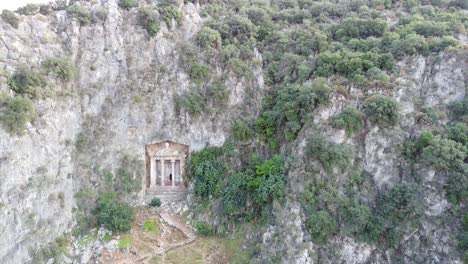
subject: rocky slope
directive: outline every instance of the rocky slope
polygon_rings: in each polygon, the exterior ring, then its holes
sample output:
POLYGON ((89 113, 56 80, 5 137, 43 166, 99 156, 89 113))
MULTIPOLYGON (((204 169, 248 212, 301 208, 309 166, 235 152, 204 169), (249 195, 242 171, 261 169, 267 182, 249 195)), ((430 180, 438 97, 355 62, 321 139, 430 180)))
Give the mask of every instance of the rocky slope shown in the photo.
MULTIPOLYGON (((76 79, 67 83, 48 73, 45 94, 33 101, 38 116, 27 126, 25 135, 12 135, 0 128, 0 263, 27 263, 39 249, 63 234, 71 232, 79 223, 83 196, 96 197, 93 193, 103 185, 101 169, 113 171, 122 166, 123 158, 129 156, 141 162, 145 159, 144 145, 168 139, 189 145, 192 150, 199 150, 207 146, 221 146, 230 135, 233 122, 241 118, 250 119, 259 116, 262 106, 261 101, 268 89, 263 81, 262 56, 256 49, 253 56, 260 62, 249 69, 252 78, 242 78, 231 72, 225 73, 215 60, 211 69, 213 75, 221 76, 228 93, 226 103, 209 102, 210 110, 195 116, 177 108, 176 98, 194 89, 185 58, 201 52, 194 43, 196 34, 207 21, 201 17, 201 4, 176 2, 183 15, 183 22, 179 26, 175 18, 160 24, 160 31, 152 38, 140 24, 138 9, 122 9, 117 0, 79 1, 92 15, 92 23, 84 26, 65 10, 54 11, 49 14, 19 15, 20 22, 17 29, 0 19, 0 92, 12 95, 7 78, 22 64, 40 71, 42 63, 51 57, 70 57, 76 67, 76 79)), ((352 85, 346 87, 349 94, 332 93, 331 104, 316 109, 311 126, 304 126, 295 141, 280 150, 288 159, 288 180, 286 201, 273 203, 272 217, 267 226, 246 235, 246 245, 255 245, 255 262, 263 263, 462 263, 457 243, 460 221, 454 218, 451 206, 444 194, 445 175, 430 168, 411 169, 402 156, 401 146, 408 139, 417 137, 429 127, 417 122, 421 104, 434 109, 441 125, 448 122, 446 104, 466 97, 468 55, 464 50, 431 56, 413 56, 399 62, 393 89, 382 88, 360 89, 352 85), (405 234, 402 244, 397 249, 383 249, 371 243, 365 243, 338 234, 324 244, 313 243, 306 226, 306 213, 301 201, 308 183, 305 173, 310 162, 305 156, 306 138, 318 131, 335 143, 345 143, 353 146, 356 160, 368 174, 373 187, 363 197, 373 197, 399 183, 417 181, 423 187, 424 211, 420 222, 405 234), (363 97, 375 93, 384 94, 395 98, 399 104, 400 120, 396 127, 389 129, 370 126, 357 137, 348 138, 344 131, 329 127, 329 119, 341 111, 346 104, 361 105, 363 97)), ((143 187, 127 200, 132 201, 144 199, 143 187)), ((206 214, 204 219, 216 226, 217 219, 206 214)), ((336 177, 337 182, 345 182, 344 175, 336 177)), ((157 3, 142 3, 147 8, 157 3)), ((323 170, 318 174, 327 175, 323 170)))
MULTIPOLYGON (((74 213, 76 207, 74 195, 83 185, 95 185, 95 180, 87 172, 97 165, 111 169, 118 167, 123 155, 131 155, 144 161, 144 145, 168 139, 189 145, 192 149, 199 149, 207 145, 222 145, 230 127, 230 120, 239 116, 242 112, 254 113, 258 111, 258 105, 244 106, 252 98, 245 98, 247 86, 235 78, 228 79, 229 95, 228 106, 218 112, 193 118, 185 114, 178 114, 175 109, 174 96, 190 89, 190 80, 179 61, 182 55, 181 48, 198 30, 203 22, 198 13, 198 6, 190 3, 180 7, 184 15, 184 23, 179 28, 173 20, 171 27, 163 24, 157 36, 150 39, 144 29, 137 25, 137 10, 126 11, 118 7, 118 1, 111 0, 100 3, 81 3, 91 10, 107 9, 107 19, 83 27, 64 10, 48 15, 20 16, 19 29, 15 29, 5 22, 0 20, 0 69, 11 74, 20 65, 25 64, 37 68, 49 57, 70 56, 77 67, 77 80, 70 83, 59 82, 49 75, 47 88, 50 96, 33 101, 38 116, 27 128, 25 136, 11 136, 4 130, 0 130, 1 161, 0 200, 1 213, 0 263, 22 263, 29 259, 29 254, 65 232, 70 232, 76 222, 74 213), (84 151, 77 151, 75 142, 79 134, 89 138, 84 151)), ((263 83, 259 74, 255 84, 257 94, 261 94, 263 83)), ((2 92, 10 93, 5 76, 0 83, 2 92)))

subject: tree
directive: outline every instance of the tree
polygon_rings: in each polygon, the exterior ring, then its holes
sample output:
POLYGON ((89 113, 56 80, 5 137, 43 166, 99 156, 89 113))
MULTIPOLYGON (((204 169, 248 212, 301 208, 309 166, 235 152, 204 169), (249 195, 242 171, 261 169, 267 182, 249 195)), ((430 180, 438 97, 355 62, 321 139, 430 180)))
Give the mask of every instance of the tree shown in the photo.
POLYGON ((132 221, 133 221, 134 217, 132 208, 126 204, 119 202, 116 198, 116 194, 112 192, 108 192, 103 194, 98 200, 97 207, 95 211, 99 226, 103 226, 112 231, 125 232, 130 230, 132 221))
POLYGON ((397 124, 399 117, 398 111, 399 109, 398 103, 392 98, 386 96, 380 95, 373 95, 367 99, 364 103, 365 112, 371 122, 378 125, 382 127, 389 127, 394 126, 397 124))

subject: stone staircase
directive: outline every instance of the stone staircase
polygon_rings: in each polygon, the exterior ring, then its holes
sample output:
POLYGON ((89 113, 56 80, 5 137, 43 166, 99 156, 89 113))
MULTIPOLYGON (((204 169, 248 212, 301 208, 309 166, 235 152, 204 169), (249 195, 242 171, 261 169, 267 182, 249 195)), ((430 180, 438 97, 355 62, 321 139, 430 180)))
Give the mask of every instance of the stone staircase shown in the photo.
POLYGON ((159 198, 163 202, 176 202, 183 201, 187 198, 188 192, 189 191, 185 188, 175 187, 159 187, 158 185, 158 189, 147 189, 146 192, 146 196, 147 200, 150 200, 154 198, 159 198))

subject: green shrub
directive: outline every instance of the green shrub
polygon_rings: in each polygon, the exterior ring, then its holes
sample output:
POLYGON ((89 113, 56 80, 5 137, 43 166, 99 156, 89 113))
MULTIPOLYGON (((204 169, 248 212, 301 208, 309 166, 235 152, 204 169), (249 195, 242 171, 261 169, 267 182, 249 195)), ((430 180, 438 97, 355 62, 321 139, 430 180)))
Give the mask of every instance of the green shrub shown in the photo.
POLYGON ((92 22, 92 16, 90 12, 84 7, 76 3, 66 8, 66 10, 68 14, 69 14, 73 17, 79 22, 81 26, 85 26, 91 24, 92 22))
POLYGON ((447 138, 459 143, 463 144, 464 146, 468 147, 468 125, 461 123, 459 123, 455 125, 450 127, 449 128, 447 132, 447 138))
POLYGON ((45 87, 47 83, 44 77, 38 73, 29 68, 25 66, 20 66, 9 80, 9 87, 17 93, 22 95, 26 95, 32 98, 36 97, 42 92, 38 89, 45 87))
POLYGON ((221 190, 220 181, 223 174, 223 168, 218 162, 214 161, 204 161, 193 168, 193 175, 195 178, 195 193, 197 196, 207 198, 212 195, 217 196, 221 190))
POLYGON ((384 20, 378 19, 373 20, 369 20, 357 18, 347 18, 340 24, 336 28, 335 32, 335 36, 337 39, 350 38, 358 38, 365 39, 372 36, 375 37, 382 37, 386 29, 387 24, 384 20))
POLYGON ((217 49, 221 48, 222 43, 221 42, 221 36, 219 32, 209 27, 205 27, 197 33, 196 39, 197 43, 200 47, 213 49, 217 49))
POLYGON ((18 8, 16 12, 20 14, 28 16, 30 15, 34 15, 38 13, 40 8, 40 6, 36 4, 28 4, 22 7, 18 8))
POLYGON ((131 194, 140 191, 142 187, 141 184, 143 177, 144 173, 143 166, 143 162, 136 157, 126 155, 121 159, 121 163, 115 174, 115 178, 112 180, 113 184, 113 189, 120 195, 131 194))
POLYGON ((168 26, 170 26, 172 22, 173 18, 176 21, 179 26, 181 26, 183 22, 183 15, 180 9, 176 6, 172 4, 168 5, 165 5, 160 8, 160 12, 164 21, 165 21, 168 26))
POLYGON ((260 205, 264 205, 270 203, 274 200, 279 199, 285 196, 286 192, 286 179, 284 175, 283 159, 277 155, 276 156, 257 165, 255 175, 248 180, 247 185, 249 190, 253 192, 255 202, 260 205))
POLYGON ((35 116, 35 112, 33 104, 28 98, 20 96, 6 97, 4 101, 5 108, 0 116, 0 120, 3 126, 7 131, 8 133, 13 134, 20 135, 24 134, 25 127, 27 123, 31 122, 35 116))
POLYGON ((208 81, 209 73, 210 70, 208 66, 204 64, 200 64, 196 63, 191 66, 189 70, 189 75, 192 80, 198 83, 206 82, 208 81))
POLYGON ((382 218, 376 215, 370 207, 364 205, 354 204, 349 207, 345 209, 345 214, 344 223, 346 232, 348 232, 354 237, 361 241, 368 242, 377 242, 382 235, 382 233, 384 230, 384 222, 382 218))
POLYGON ((119 0, 119 4, 118 2, 119 7, 120 7, 124 9, 128 10, 130 9, 138 6, 138 1, 136 0, 119 0))
POLYGON ((11 11, 7 10, 3 10, 0 16, 6 23, 10 24, 13 28, 17 29, 19 25, 19 20, 17 16, 11 11))
POLYGON ((451 113, 452 118, 457 121, 458 120, 466 122, 468 121, 468 99, 465 99, 461 100, 452 102, 449 106, 449 109, 451 113))
POLYGON ((154 11, 150 9, 146 8, 140 8, 138 14, 138 19, 140 26, 142 26, 146 30, 150 37, 154 37, 158 33, 160 29, 160 25, 157 13, 154 11))
POLYGON ((395 186, 383 196, 381 207, 382 212, 385 219, 393 220, 397 224, 403 221, 408 221, 414 217, 417 213, 416 208, 417 199, 416 201, 416 191, 414 187, 408 185, 400 184, 395 186))
POLYGON ((466 157, 467 151, 467 147, 462 145, 462 144, 449 139, 442 138, 442 137, 438 135, 433 138, 428 146, 422 149, 421 157, 421 161, 426 164, 432 166, 436 169, 441 170, 448 170, 459 167, 464 161, 466 157))
POLYGON ((330 214, 325 211, 319 211, 310 215, 306 223, 307 226, 312 237, 315 241, 320 243, 325 242, 328 237, 329 237, 337 231, 337 225, 335 220, 330 214))
POLYGON ((463 203, 467 200, 468 196, 468 166, 464 163, 459 169, 450 171, 448 180, 445 188, 448 200, 450 202, 454 205, 458 204, 463 203))
POLYGON ((366 114, 371 122, 378 125, 383 127, 396 125, 398 123, 399 115, 398 113, 399 109, 398 103, 392 98, 386 96, 380 95, 373 95, 366 100, 364 104, 366 114))
POLYGON ((53 58, 49 58, 44 62, 44 66, 50 74, 50 72, 51 72, 63 81, 68 81, 72 80, 75 76, 76 72, 76 68, 74 64, 71 59, 72 58, 66 57, 55 57, 53 58))
POLYGON ((237 120, 234 124, 232 130, 232 134, 235 139, 239 141, 244 142, 251 139, 253 137, 254 133, 254 131, 249 127, 248 123, 243 120, 237 120))
POLYGON ((194 226, 197 233, 198 234, 204 236, 209 236, 213 234, 214 232, 212 228, 212 227, 207 224, 203 222, 196 222, 194 226))
POLYGON ((160 233, 159 232, 158 222, 155 220, 146 220, 144 224, 145 231, 151 233, 156 234, 160 233))
POLYGON ((325 140, 322 136, 314 135, 307 140, 306 151, 306 155, 310 157, 318 160, 326 171, 331 171, 335 167, 339 168, 343 170, 347 168, 351 162, 352 154, 351 150, 349 146, 344 144, 336 144, 325 140))
POLYGON ((222 195, 223 209, 225 213, 230 214, 234 214, 239 213, 245 210, 248 195, 247 188, 247 183, 249 176, 242 173, 237 173, 229 177, 227 185, 222 189, 222 195))
POLYGON ((335 117, 333 121, 333 125, 337 128, 341 129, 345 129, 347 135, 350 136, 355 133, 359 131, 363 128, 363 113, 352 106, 346 106, 348 107, 344 108, 342 112, 335 117))
POLYGON ((125 236, 118 242, 117 247, 122 250, 123 249, 129 248, 132 242, 131 237, 127 235, 128 236, 125 236))
POLYGON ((176 102, 175 104, 177 111, 183 110, 187 112, 191 115, 195 117, 196 117, 203 113, 205 109, 205 103, 206 105, 204 98, 196 91, 192 91, 185 94, 176 97, 176 102))
POLYGON ((149 204, 150 207, 160 207, 161 205, 161 200, 159 198, 155 198, 151 200, 149 204))
POLYGON ((110 192, 104 194, 99 198, 97 203, 97 207, 95 211, 98 222, 99 225, 104 227, 112 231, 125 232, 130 230, 132 222, 134 218, 133 212, 131 207, 121 202, 117 201, 115 193, 110 192))

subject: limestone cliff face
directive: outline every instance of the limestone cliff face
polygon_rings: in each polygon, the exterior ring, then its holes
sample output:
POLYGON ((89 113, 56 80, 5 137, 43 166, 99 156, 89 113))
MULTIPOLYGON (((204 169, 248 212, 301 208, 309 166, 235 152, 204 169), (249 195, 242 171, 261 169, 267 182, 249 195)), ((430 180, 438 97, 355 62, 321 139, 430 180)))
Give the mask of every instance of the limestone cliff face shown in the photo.
MULTIPOLYGON (((34 251, 65 232, 70 232, 75 224, 75 203, 74 194, 83 186, 96 184, 93 178, 86 173, 96 165, 112 169, 117 166, 123 155, 131 155, 144 160, 144 145, 168 139, 189 145, 192 150, 202 148, 206 145, 221 145, 228 134, 232 121, 243 113, 255 114, 259 111, 260 103, 252 104, 247 102, 261 102, 254 97, 261 97, 264 82, 258 68, 255 79, 250 84, 232 77, 225 82, 229 92, 228 106, 214 112, 194 118, 183 112, 179 113, 175 108, 174 96, 191 89, 191 82, 180 61, 182 56, 181 47, 193 43, 193 37, 204 23, 195 4, 180 5, 184 17, 182 26, 177 26, 174 20, 170 26, 163 23, 157 36, 150 38, 144 29, 137 24, 137 9, 126 11, 118 7, 118 0, 108 0, 84 4, 91 12, 106 10, 107 14, 105 21, 97 21, 88 26, 82 26, 64 11, 55 12, 51 15, 20 16, 21 21, 17 30, 0 20, 0 70, 11 74, 22 63, 38 68, 47 57, 71 56, 77 67, 77 79, 70 83, 59 82, 48 76, 48 96, 34 101, 37 117, 27 128, 25 136, 12 136, 0 128, 0 245, 0 263, 22 263, 28 261, 28 250, 34 251), (87 139, 84 149, 77 150, 75 142, 79 135, 87 139), (247 96, 247 90, 253 88, 255 94, 247 96)), ((0 81, 0 91, 10 93, 5 76, 0 81)))
MULTIPOLYGON (((417 101, 421 100, 424 105, 431 107, 436 111, 437 115, 444 116, 445 110, 442 106, 452 101, 463 99, 466 92, 465 84, 467 79, 466 71, 468 58, 466 52, 455 54, 445 54, 436 61, 432 58, 417 57, 400 64, 399 85, 390 91, 386 89, 367 92, 386 94, 399 100, 401 119, 399 125, 393 129, 382 130, 377 127, 371 127, 360 136, 352 140, 347 138, 343 131, 331 129, 323 122, 330 116, 337 113, 342 106, 342 98, 336 96, 331 105, 320 110, 314 118, 315 129, 302 131, 296 146, 292 146, 294 155, 289 159, 294 161, 289 169, 289 185, 290 193, 284 206, 276 205, 274 212, 275 224, 268 227, 261 236, 262 244, 259 261, 265 263, 279 258, 282 263, 400 263, 463 263, 457 256, 457 226, 453 221, 450 203, 446 200, 443 187, 447 179, 443 174, 439 174, 428 168, 421 168, 412 175, 401 155, 404 139, 417 137, 426 127, 416 122, 418 113, 417 101), (304 173, 308 160, 304 159, 305 137, 317 131, 321 131, 334 142, 351 144, 355 151, 355 157, 362 162, 363 169, 369 174, 377 189, 369 191, 368 198, 396 184, 414 177, 421 179, 423 203, 425 208, 420 225, 414 227, 403 239, 403 245, 397 250, 386 250, 355 241, 351 238, 337 236, 324 245, 311 243, 305 227, 306 216, 300 201, 303 194, 307 176, 304 173)), ((348 103, 359 105, 360 91, 354 91, 351 87, 348 103)), ((443 117, 440 122, 447 122, 443 117)), ((337 181, 346 180, 338 177, 337 181)))
MULTIPOLYGON (((19 65, 26 64, 37 68, 49 57, 70 56, 77 67, 77 78, 72 82, 64 83, 48 75, 47 95, 34 101, 37 117, 28 127, 24 136, 12 136, 0 127, 0 263, 23 263, 30 260, 30 253, 72 229, 76 223, 76 193, 84 186, 98 186, 98 181, 92 172, 97 166, 111 169, 118 167, 123 156, 130 155, 144 160, 144 145, 167 139, 189 145, 192 151, 208 145, 221 146, 229 135, 232 121, 240 117, 256 116, 259 112, 264 89, 261 66, 251 69, 255 78, 249 81, 230 76, 225 81, 229 93, 227 105, 195 118, 175 108, 175 97, 193 88, 182 59, 187 45, 193 45, 193 38, 204 22, 199 13, 199 6, 189 3, 179 5, 184 17, 182 25, 161 23, 161 31, 151 39, 144 28, 138 25, 138 11, 134 9, 127 11, 118 7, 117 0, 103 0, 80 3, 93 12, 106 10, 106 20, 98 20, 87 26, 82 26, 64 10, 47 15, 21 16, 18 30, 0 19, 0 92, 12 93, 8 88, 6 74, 12 74, 19 65), (77 145, 77 139, 83 139, 84 143, 77 145)), ((378 191, 394 185, 406 176, 400 148, 405 139, 418 135, 424 129, 415 120, 418 112, 416 98, 421 98, 424 105, 435 108, 437 113, 442 114, 446 111, 438 106, 463 98, 466 93, 467 53, 461 52, 433 58, 415 57, 399 64, 398 85, 392 89, 366 90, 366 94, 379 93, 390 95, 399 101, 401 120, 396 128, 388 130, 372 127, 361 136, 354 139, 346 138, 344 131, 332 129, 327 125, 327 119, 338 112, 348 103, 359 105, 363 91, 349 86, 349 98, 335 96, 330 106, 318 109, 313 120, 315 129, 320 129, 334 142, 354 145, 355 155, 372 178, 378 191)), ((312 131, 304 128, 295 144, 290 147, 288 159, 294 161, 288 171, 288 195, 285 204, 274 206, 272 224, 260 233, 258 263, 270 263, 279 259, 283 263, 395 263, 392 253, 346 237, 337 236, 325 245, 315 245, 311 240, 304 223, 306 218, 299 198, 304 192, 304 168, 307 162, 304 157, 305 139, 312 131)), ((422 224, 405 238, 405 246, 399 254, 403 263, 460 263, 452 252, 456 249, 454 227, 450 221, 450 207, 442 190, 445 179, 433 171, 422 170, 417 173, 423 184, 426 209, 422 224)), ((221 74, 221 69, 215 69, 216 74, 221 74)))

